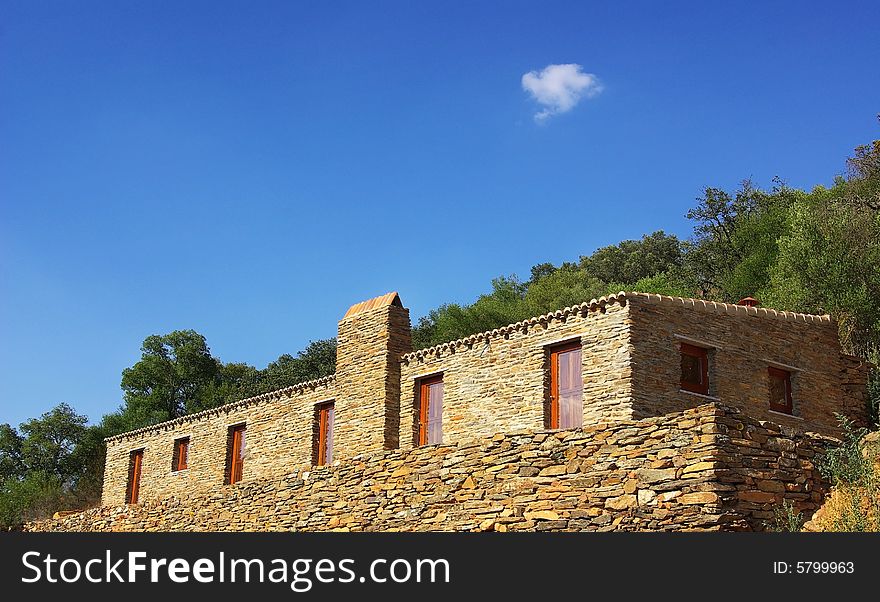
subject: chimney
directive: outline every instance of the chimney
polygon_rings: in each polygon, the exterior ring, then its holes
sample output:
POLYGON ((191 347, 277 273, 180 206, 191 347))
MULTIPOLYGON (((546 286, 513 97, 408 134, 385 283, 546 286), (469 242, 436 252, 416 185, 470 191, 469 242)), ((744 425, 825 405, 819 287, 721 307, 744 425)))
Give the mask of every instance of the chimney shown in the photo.
POLYGON ((740 299, 737 304, 749 307, 755 307, 760 305, 760 302, 751 296, 740 299))
POLYGON ((342 456, 350 457, 361 452, 397 448, 399 434, 400 374, 400 356, 412 350, 409 313, 403 306, 397 293, 393 292, 353 305, 338 324, 336 378, 337 395, 335 408, 334 443, 342 456))

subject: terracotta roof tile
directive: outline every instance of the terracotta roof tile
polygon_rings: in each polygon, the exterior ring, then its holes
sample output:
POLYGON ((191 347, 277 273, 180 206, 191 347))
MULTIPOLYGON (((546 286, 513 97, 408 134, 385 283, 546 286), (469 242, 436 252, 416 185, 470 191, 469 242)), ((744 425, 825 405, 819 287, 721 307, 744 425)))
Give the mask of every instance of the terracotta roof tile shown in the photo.
POLYGON ((397 292, 390 292, 380 296, 357 303, 351 306, 342 318, 344 320, 356 314, 373 309, 394 305, 403 307, 397 292))
POLYGON ((335 384, 335 374, 300 383, 281 389, 226 404, 191 414, 186 415, 167 421, 144 427, 105 438, 105 442, 112 442, 151 431, 164 429, 180 425, 190 421, 231 411, 252 404, 280 399, 301 391, 335 384))
POLYGON ((779 311, 761 307, 752 307, 690 298, 674 297, 656 294, 620 291, 620 292, 528 319, 492 330, 479 333, 460 339, 404 354, 401 359, 406 362, 423 359, 428 356, 448 351, 453 353, 457 347, 472 345, 480 341, 488 341, 493 338, 507 335, 518 330, 527 329, 532 325, 545 323, 553 319, 563 319, 574 314, 600 310, 612 303, 624 305, 628 299, 642 298, 652 303, 674 306, 687 310, 696 309, 704 311, 741 316, 754 316, 812 323, 831 323, 830 315, 816 315, 779 311))

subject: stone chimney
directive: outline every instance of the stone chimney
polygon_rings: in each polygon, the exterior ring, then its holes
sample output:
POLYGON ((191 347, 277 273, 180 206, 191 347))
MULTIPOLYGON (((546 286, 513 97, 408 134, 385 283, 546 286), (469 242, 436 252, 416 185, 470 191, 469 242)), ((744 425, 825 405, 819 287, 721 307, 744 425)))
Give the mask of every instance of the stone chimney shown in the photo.
POLYGON ((412 350, 409 311, 403 307, 398 294, 393 292, 353 305, 338 324, 336 375, 337 394, 335 407, 334 446, 338 457, 350 457, 362 452, 397 448, 399 439, 400 373, 400 356, 412 350))

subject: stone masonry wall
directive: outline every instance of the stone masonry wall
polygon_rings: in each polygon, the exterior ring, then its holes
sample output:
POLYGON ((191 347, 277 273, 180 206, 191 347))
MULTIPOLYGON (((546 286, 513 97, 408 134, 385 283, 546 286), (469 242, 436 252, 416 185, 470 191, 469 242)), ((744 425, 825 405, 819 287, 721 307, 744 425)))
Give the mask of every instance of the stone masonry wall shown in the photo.
POLYGON ((285 530, 320 531, 548 530, 569 531, 648 530, 728 530, 763 529, 775 506, 788 498, 809 514, 822 500, 826 488, 813 467, 813 458, 828 440, 749 418, 733 408, 710 404, 663 416, 604 424, 568 431, 503 434, 444 445, 368 453, 323 467, 265 481, 244 481, 234 486, 198 495, 181 494, 132 506, 107 506, 60 518, 26 525, 32 531, 198 531, 285 530))
POLYGON ((867 366, 841 352, 836 324, 826 316, 808 316, 748 307, 634 293, 627 293, 631 321, 633 417, 642 417, 677 411, 713 400, 743 408, 751 415, 807 430, 832 434, 837 433, 835 412, 843 413, 861 423, 865 421, 865 400, 867 366), (683 341, 709 348, 709 368, 710 398, 680 389, 680 345, 683 341), (786 369, 792 373, 793 416, 770 412, 768 365, 786 369))
POLYGON ((338 395, 335 413, 334 438, 334 457, 342 457, 368 451, 393 448, 397 446, 400 391, 400 356, 412 349, 408 309, 392 304, 357 312, 343 319, 338 326, 336 375, 338 395))
POLYGON ((226 465, 228 426, 242 422, 246 423, 246 453, 243 465, 243 482, 264 482, 294 469, 312 465, 312 428, 315 404, 335 398, 336 389, 334 377, 327 377, 257 397, 230 404, 108 439, 102 501, 104 505, 124 504, 129 474, 129 457, 132 450, 144 449, 140 500, 158 499, 169 496, 188 496, 210 491, 225 493, 233 486, 224 485, 226 465), (190 437, 188 470, 172 472, 173 442, 180 437, 190 437))
POLYGON ((408 354, 403 357, 401 372, 400 448, 409 448, 415 444, 417 431, 418 384, 422 377, 443 373, 443 406, 442 426, 444 444, 475 436, 522 430, 539 430, 545 428, 545 407, 549 386, 549 345, 576 338, 581 340, 584 395, 584 425, 630 418, 632 414, 628 335, 629 323, 627 306, 603 301, 583 304, 479 335, 408 354))

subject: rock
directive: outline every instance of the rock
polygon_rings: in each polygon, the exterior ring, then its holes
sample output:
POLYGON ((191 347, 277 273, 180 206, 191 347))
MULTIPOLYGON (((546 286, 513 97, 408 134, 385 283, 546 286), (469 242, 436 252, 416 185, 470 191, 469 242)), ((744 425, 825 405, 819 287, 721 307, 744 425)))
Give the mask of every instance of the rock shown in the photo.
POLYGON ((540 471, 539 476, 556 476, 566 474, 566 466, 562 465, 552 465, 547 467, 540 471))
POLYGON ((684 505, 705 504, 713 504, 720 501, 720 497, 714 492, 696 492, 692 493, 683 494, 677 497, 677 502, 684 505))
POLYGON ((621 510, 636 507, 638 503, 636 495, 625 495, 614 498, 608 498, 605 503, 605 508, 616 510, 621 510))
POLYGON ((709 470, 715 469, 717 465, 713 462, 698 462, 698 463, 690 465, 684 468, 682 472, 682 475, 709 470))
POLYGON ((641 469, 636 471, 636 478, 642 483, 654 483, 662 481, 675 479, 675 475, 676 469, 672 468, 667 469, 641 469))
POLYGON ((646 505, 653 501, 656 495, 653 491, 646 489, 640 489, 637 494, 637 500, 639 505, 646 505))
POLYGON ((758 503, 773 503, 776 499, 776 495, 773 493, 761 491, 739 491, 737 495, 740 500, 758 503))
POLYGON ((536 511, 526 511, 524 514, 524 518, 527 520, 546 520, 550 521, 559 519, 559 515, 555 512, 550 510, 538 510, 536 511))

